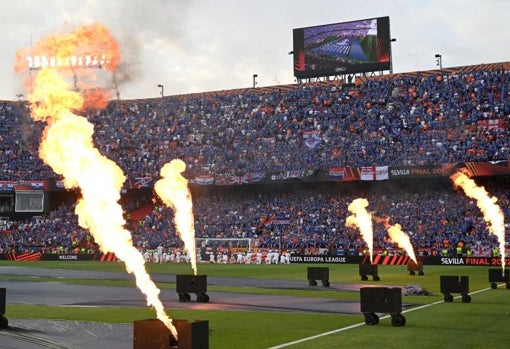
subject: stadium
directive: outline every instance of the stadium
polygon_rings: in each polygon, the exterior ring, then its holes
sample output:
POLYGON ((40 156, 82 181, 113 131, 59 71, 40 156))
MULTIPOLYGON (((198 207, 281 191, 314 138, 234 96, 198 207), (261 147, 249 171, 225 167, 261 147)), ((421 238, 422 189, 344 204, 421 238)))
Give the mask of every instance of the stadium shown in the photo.
MULTIPOLYGON (((18 67, 38 77, 30 81, 31 99, 1 102, 0 251, 4 303, 0 336, 6 347, 41 348, 124 348, 136 343, 132 322, 151 319, 165 309, 174 319, 208 320, 207 343, 212 348, 269 348, 404 347, 411 343, 417 348, 458 346, 504 348, 508 343, 508 259, 509 173, 510 61, 395 74, 383 74, 392 68, 388 17, 294 30, 294 71, 298 83, 131 100, 115 100, 90 84, 89 75, 99 71, 102 79, 116 69, 116 47, 112 41, 105 56, 60 56, 61 52, 30 52, 18 67), (367 319, 360 296, 362 288, 402 291, 402 309, 367 311, 381 316, 367 319), (177 294, 177 276, 194 272, 208 277, 208 296, 198 293, 196 302, 177 294), (461 276, 470 280, 454 299, 443 288, 441 276, 461 276), (168 187, 184 201, 177 203, 161 194, 168 187), (164 170, 177 159, 181 160, 183 167, 164 170), (362 273, 363 266, 371 266, 372 280, 362 273), (307 276, 313 268, 329 275, 307 276), (69 90, 59 74, 74 82, 69 90), (496 280, 489 280, 494 268, 501 272, 496 280), (360 223, 363 214, 369 217, 369 227, 360 223), (137 281, 150 275, 149 287, 137 281), (352 206, 363 199, 362 213, 352 206)), ((92 27, 83 31, 108 37, 104 27, 92 27)))

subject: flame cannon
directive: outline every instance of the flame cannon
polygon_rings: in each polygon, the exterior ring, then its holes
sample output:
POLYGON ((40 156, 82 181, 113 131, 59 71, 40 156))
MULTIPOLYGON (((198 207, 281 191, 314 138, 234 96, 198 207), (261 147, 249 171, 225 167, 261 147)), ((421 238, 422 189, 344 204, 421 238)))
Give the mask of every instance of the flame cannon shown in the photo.
POLYGON ((462 276, 440 275, 440 290, 442 294, 443 292, 445 302, 453 302, 453 297, 450 293, 460 293, 462 296, 462 303, 469 303, 471 300, 471 296, 468 294, 469 290, 469 276, 462 276))
POLYGON ((363 263, 359 265, 359 274, 361 278, 361 280, 365 281, 368 280, 368 275, 372 275, 373 281, 380 281, 380 277, 378 275, 378 265, 376 264, 363 264, 363 263))
POLYGON ((196 293, 196 302, 202 302, 206 303, 209 302, 209 297, 206 293, 207 289, 207 275, 176 275, 176 292, 178 293, 180 302, 189 302, 191 299, 190 293, 196 293))
POLYGON ((0 329, 3 329, 8 328, 8 320, 5 316, 6 302, 6 288, 0 288, 0 329))
POLYGON ((208 321, 200 320, 193 322, 189 322, 186 320, 174 319, 173 323, 177 329, 178 339, 175 338, 167 327, 160 321, 156 319, 148 319, 134 321, 133 325, 133 349, 145 349, 149 348, 168 349, 209 349, 209 341, 208 334, 209 328, 208 321))
POLYGON ((396 288, 378 287, 365 287, 360 289, 360 301, 361 311, 365 318, 365 325, 375 325, 379 323, 379 317, 375 312, 384 313, 389 313, 391 316, 391 320, 392 326, 397 327, 404 326, 406 322, 405 317, 401 314, 402 306, 402 293, 401 288, 395 287, 396 288))
POLYGON ((509 270, 505 268, 504 272, 500 269, 489 269, 489 280, 491 288, 496 290, 497 286, 496 282, 505 282, 506 286, 506 289, 510 289, 510 283, 509 270))
POLYGON ((317 286, 317 281, 315 280, 321 280, 324 287, 328 287, 330 286, 329 277, 329 268, 327 267, 308 267, 307 270, 307 277, 310 286, 317 286))
POLYGON ((423 268, 423 261, 420 259, 417 260, 417 263, 410 259, 408 263, 407 264, 407 269, 409 273, 409 275, 416 275, 417 272, 418 274, 418 275, 422 276, 424 275, 423 268))

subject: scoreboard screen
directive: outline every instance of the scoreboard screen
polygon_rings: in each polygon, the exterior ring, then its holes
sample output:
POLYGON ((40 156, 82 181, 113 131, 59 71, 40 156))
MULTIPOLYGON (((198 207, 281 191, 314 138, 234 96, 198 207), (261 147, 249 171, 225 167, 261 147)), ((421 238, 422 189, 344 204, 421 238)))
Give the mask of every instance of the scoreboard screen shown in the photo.
POLYGON ((299 78, 311 78, 327 76, 389 70, 391 65, 391 46, 389 17, 375 18, 310 27, 293 29, 293 45, 294 77, 299 78))

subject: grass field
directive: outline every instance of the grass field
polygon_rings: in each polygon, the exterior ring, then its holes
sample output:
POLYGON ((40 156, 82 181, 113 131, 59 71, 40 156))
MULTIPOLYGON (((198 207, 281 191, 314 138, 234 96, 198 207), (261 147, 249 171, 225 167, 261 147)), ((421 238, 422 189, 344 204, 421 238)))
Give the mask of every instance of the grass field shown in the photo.
MULTIPOLYGON (((424 266, 425 276, 409 276, 405 266, 379 266, 380 283, 384 285, 399 285, 418 284, 433 296, 403 296, 405 326, 397 327, 391 325, 391 316, 381 313, 379 325, 369 326, 365 324, 363 315, 291 313, 238 311, 166 309, 171 318, 192 320, 208 319, 210 331, 209 339, 210 349, 237 348, 249 349, 272 348, 373 348, 489 348, 493 349, 510 347, 510 292, 504 284, 495 289, 490 289, 487 267, 445 266, 424 266), (471 303, 462 303, 459 294, 453 294, 456 299, 450 303, 445 303, 440 293, 439 275, 468 275, 471 303)), ((153 310, 145 308, 84 308, 62 307, 57 311, 52 307, 44 306, 7 304, 6 311, 7 318, 35 318, 130 323, 136 320, 154 318, 153 310)), ((307 264, 277 265, 231 265, 201 264, 197 267, 200 274, 211 276, 253 278, 261 279, 261 286, 265 279, 302 280, 305 287, 308 283, 306 279, 307 264)), ((207 291, 235 292, 278 295, 290 295, 298 297, 318 297, 342 300, 359 300, 359 292, 345 292, 332 289, 306 287, 302 290, 272 289, 261 287, 232 287, 209 285, 207 291)), ((18 262, 0 261, 0 267, 5 266, 95 270, 102 271, 124 271, 123 263, 79 262, 18 262)), ((357 283, 375 284, 370 280, 361 282, 358 273, 358 265, 328 264, 330 280, 332 286, 336 283, 357 283)), ((38 281, 76 283, 134 287, 131 281, 105 280, 61 279, 46 277, 38 281)), ((178 274, 190 274, 190 265, 179 264, 147 264, 149 273, 178 274)), ((0 285, 3 280, 35 280, 28 276, 10 276, 0 274, 0 285)), ((156 283, 159 288, 176 288, 174 283, 156 283)))

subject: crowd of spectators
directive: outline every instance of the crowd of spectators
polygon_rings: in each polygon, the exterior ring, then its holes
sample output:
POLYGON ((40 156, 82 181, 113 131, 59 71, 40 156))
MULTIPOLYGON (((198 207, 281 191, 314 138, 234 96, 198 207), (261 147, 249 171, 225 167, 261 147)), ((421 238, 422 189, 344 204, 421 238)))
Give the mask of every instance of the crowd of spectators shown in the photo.
MULTIPOLYGON (((510 73, 502 70, 471 70, 408 75, 384 79, 367 79, 353 90, 331 83, 296 85, 292 88, 252 89, 237 93, 208 93, 129 101, 113 101, 104 110, 87 110, 82 113, 95 127, 94 142, 102 154, 115 161, 129 178, 144 177, 158 178, 161 166, 178 157, 187 163, 186 177, 209 173, 242 175, 248 172, 274 173, 293 170, 311 171, 333 167, 388 166, 509 160, 510 73)), ((399 224, 411 235, 415 246, 442 248, 447 240, 451 246, 461 239, 469 244, 489 246, 495 243, 473 201, 452 190, 451 183, 442 183, 438 189, 427 183, 402 191, 403 184, 393 181, 368 187, 364 184, 350 186, 328 183, 297 186, 289 184, 254 191, 248 187, 232 191, 224 188, 194 190, 194 205, 197 237, 252 237, 258 246, 297 249, 314 247, 347 249, 363 245, 358 231, 344 226, 349 202, 358 197, 366 197, 370 203, 370 210, 399 224)), ((37 180, 57 180, 61 178, 38 158, 39 141, 44 125, 30 119, 27 105, 23 100, 0 103, 0 181, 37 180)), ((10 222, 9 234, 1 234, 1 249, 42 249, 73 251, 79 246, 89 249, 95 248, 87 232, 78 226, 70 203, 43 217, 24 222, 10 222)), ((154 248, 160 244, 170 248, 180 243, 173 224, 170 209, 157 205, 146 218, 138 221, 131 227, 135 244, 142 248, 154 248)), ((508 186, 488 183, 497 194, 508 218, 508 186)), ((375 246, 382 248, 391 243, 383 226, 375 223, 375 246)), ((126 211, 135 211, 140 204, 131 201, 126 211)))
MULTIPOLYGON (((343 89, 335 84, 302 84, 286 90, 275 88, 263 92, 251 88, 242 93, 214 93, 125 101, 113 101, 104 110, 88 110, 83 113, 95 127, 94 142, 103 154, 117 163, 129 178, 150 176, 158 177, 162 165, 177 157, 187 162, 187 176, 207 173, 223 173, 243 174, 250 172, 276 173, 281 171, 308 170, 336 167, 385 166, 505 160, 509 159, 510 137, 508 124, 510 112, 510 73, 499 70, 473 71, 396 77, 392 79, 369 79, 354 90, 343 89)), ((38 145, 43 125, 31 121, 26 106, 21 102, 4 102, 0 109, 0 158, 2 165, 0 180, 39 179, 59 178, 37 157, 38 145)))
POLYGON ((304 33, 305 45, 315 44, 323 42, 325 39, 336 36, 347 36, 354 37, 365 36, 369 33, 374 33, 377 29, 377 19, 368 19, 360 21, 344 23, 333 24, 325 26, 320 26, 305 28, 304 33))
MULTIPOLYGON (((302 252, 322 250, 343 251, 343 253, 357 252, 367 246, 365 239, 357 228, 346 226, 346 218, 353 213, 348 210, 349 204, 356 198, 366 198, 369 203, 367 210, 373 215, 374 249, 398 249, 397 243, 389 238, 387 228, 382 222, 388 219, 389 224, 400 224, 403 232, 409 236, 415 249, 430 252, 454 248, 460 243, 472 247, 476 254, 486 254, 493 247, 498 246, 498 237, 489 231, 475 200, 469 198, 460 190, 455 190, 449 180, 422 181, 345 184, 298 184, 247 189, 217 188, 205 191, 199 187, 193 188, 193 207, 196 237, 205 238, 252 238, 252 247, 302 252)), ((88 252, 98 250, 87 231, 79 227, 72 200, 68 200, 46 217, 37 217, 25 222, 13 222, 0 236, 1 250, 38 251, 60 253, 83 252, 82 247, 88 252)), ((173 210, 156 201, 151 190, 134 192, 123 199, 122 204, 126 213, 127 227, 132 233, 134 245, 143 251, 156 249, 160 244, 166 251, 178 248, 183 249, 182 241, 175 229, 173 210), (136 211, 150 207, 144 215, 134 218, 136 211)), ((492 180, 482 184, 491 195, 498 198, 498 204, 507 218, 510 213, 510 192, 507 177, 496 181, 492 180)))
POLYGON ((78 218, 74 212, 75 202, 70 201, 60 205, 52 211, 46 215, 38 216, 33 216, 27 219, 5 219, 0 222, 0 253, 5 252, 14 252, 18 253, 35 252, 57 254, 68 253, 90 253, 98 251, 97 247, 89 231, 79 226, 78 222, 78 218))

